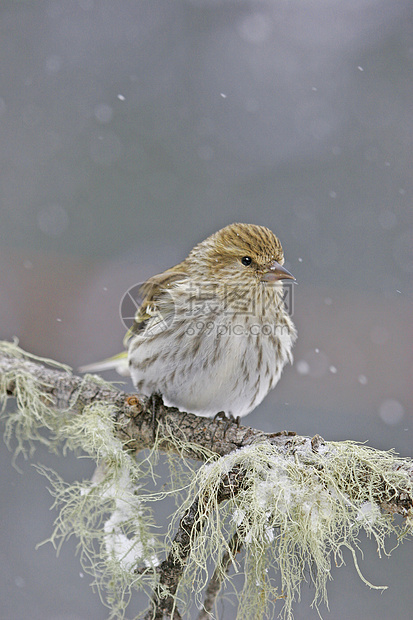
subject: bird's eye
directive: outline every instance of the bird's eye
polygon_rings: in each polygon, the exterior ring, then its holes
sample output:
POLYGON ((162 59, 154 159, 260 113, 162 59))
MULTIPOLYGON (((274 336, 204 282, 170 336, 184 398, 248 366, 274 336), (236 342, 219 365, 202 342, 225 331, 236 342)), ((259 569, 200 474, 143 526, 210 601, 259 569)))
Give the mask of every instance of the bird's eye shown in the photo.
POLYGON ((247 256, 244 256, 241 260, 241 261, 244 266, 248 266, 251 265, 252 261, 251 257, 247 256))

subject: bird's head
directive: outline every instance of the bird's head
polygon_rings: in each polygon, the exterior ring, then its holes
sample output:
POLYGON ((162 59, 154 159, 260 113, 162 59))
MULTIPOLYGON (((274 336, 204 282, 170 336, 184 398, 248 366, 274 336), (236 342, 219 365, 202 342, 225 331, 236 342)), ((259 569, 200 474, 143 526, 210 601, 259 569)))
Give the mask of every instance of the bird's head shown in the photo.
POLYGON ((234 223, 218 231, 193 248, 187 260, 190 264, 190 268, 194 276, 210 281, 224 282, 239 287, 244 287, 272 285, 284 279, 296 279, 283 267, 284 259, 283 251, 280 241, 272 231, 265 227, 256 225, 240 223, 234 223))

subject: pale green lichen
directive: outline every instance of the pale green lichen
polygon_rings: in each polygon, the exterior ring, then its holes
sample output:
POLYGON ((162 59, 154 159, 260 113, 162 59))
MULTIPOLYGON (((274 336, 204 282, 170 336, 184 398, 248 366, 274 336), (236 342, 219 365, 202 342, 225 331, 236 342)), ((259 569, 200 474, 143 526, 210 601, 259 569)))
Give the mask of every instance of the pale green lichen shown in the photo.
MULTIPOLYGON (((384 541, 391 534, 396 534, 399 542, 411 524, 398 525, 390 514, 382 513, 375 500, 383 495, 384 481, 390 494, 395 489, 404 489, 411 493, 411 481, 405 468, 406 462, 387 452, 382 452, 350 442, 330 443, 323 455, 313 453, 309 441, 300 446, 292 446, 288 457, 268 442, 242 449, 201 468, 193 481, 184 510, 198 497, 202 499, 192 550, 181 587, 187 592, 180 598, 188 600, 190 591, 198 606, 202 605, 200 595, 208 580, 208 562, 217 563, 236 529, 244 547, 244 586, 239 595, 238 619, 274 617, 280 612, 286 618, 292 617, 293 602, 298 599, 302 580, 312 580, 315 590, 313 605, 317 608, 320 602, 327 603, 327 583, 331 576, 332 563, 343 564, 343 550, 348 548, 353 555, 357 572, 370 587, 375 587, 362 577, 356 557, 361 529, 376 539, 378 552, 385 552, 384 541), (218 505, 216 495, 223 475, 235 467, 241 467, 245 475, 241 491, 223 505, 218 505), (273 574, 279 575, 278 583, 274 583, 273 574)), ((229 585, 232 578, 222 575, 229 585)), ((174 523, 171 532, 177 527, 174 523)))
MULTIPOLYGON (((50 398, 40 389, 38 381, 27 369, 13 367, 10 371, 0 374, 0 404, 3 411, 8 398, 7 389, 11 382, 15 387, 15 396, 17 403, 17 410, 5 416, 5 430, 4 437, 8 446, 13 439, 18 443, 15 449, 15 458, 21 453, 27 458, 27 443, 29 447, 29 454, 33 453, 35 440, 52 447, 52 443, 45 433, 45 429, 54 430, 56 414, 50 406, 50 398)), ((27 359, 47 364, 61 370, 70 371, 69 367, 47 359, 28 354, 18 347, 16 340, 14 343, 0 342, 0 353, 11 356, 16 359, 27 359)))
MULTIPOLYGON (((97 463, 98 469, 92 481, 67 484, 51 470, 40 467, 51 483, 55 506, 59 511, 51 541, 57 549, 72 535, 77 536, 82 564, 93 576, 104 603, 110 607, 110 618, 123 618, 134 587, 151 590, 155 585, 160 543, 153 535, 153 516, 148 506, 169 494, 177 498, 179 507, 171 523, 164 551, 169 554, 179 519, 198 497, 201 508, 193 532, 191 550, 176 597, 178 608, 189 599, 202 608, 202 593, 211 575, 210 567, 219 563, 232 535, 237 532, 243 547, 243 560, 233 557, 233 570, 228 575, 222 570, 224 588, 231 586, 234 572, 243 575, 244 585, 239 594, 238 619, 243 620, 276 616, 279 612, 286 618, 292 617, 293 602, 299 600, 301 582, 311 580, 314 585, 314 606, 327 601, 327 585, 333 564, 343 564, 343 550, 350 549, 359 575, 367 584, 358 567, 359 534, 363 531, 375 538, 379 552, 385 552, 384 539, 393 533, 400 540, 412 524, 411 514, 401 526, 391 515, 380 510, 378 499, 385 504, 394 492, 412 493, 406 462, 390 452, 383 452, 350 442, 330 443, 314 453, 308 440, 292 439, 288 454, 266 442, 246 447, 220 459, 201 448, 175 441, 179 457, 170 457, 171 481, 158 493, 145 490, 146 482, 154 479, 157 460, 157 439, 152 451, 140 460, 125 450, 116 435, 112 406, 97 402, 82 408, 81 412, 56 410, 30 371, 15 367, 0 376, 0 399, 6 403, 8 385, 15 385, 17 412, 4 414, 6 442, 16 441, 16 452, 28 455, 25 446, 39 440, 55 451, 58 446, 87 455, 97 463), (230 500, 218 504, 217 495, 223 475, 239 467, 243 473, 243 486, 230 500), (184 457, 197 448, 207 462, 201 466, 184 457), (146 575, 134 569, 147 568, 146 575)), ((14 357, 52 363, 26 354, 14 344, 1 343, 0 352, 14 357)), ((94 377, 86 377, 84 381, 99 381, 94 377)))
POLYGON ((159 562, 157 556, 159 545, 151 533, 152 515, 139 495, 139 485, 133 482, 130 469, 113 471, 109 466, 99 482, 88 482, 67 484, 52 471, 38 466, 39 471, 47 476, 52 485, 50 492, 54 497, 53 507, 59 511, 53 532, 49 540, 44 542, 51 542, 58 551, 64 541, 74 535, 78 540, 78 547, 81 563, 85 570, 95 578, 93 584, 97 587, 102 601, 110 610, 110 618, 123 618, 134 589, 148 588, 148 595, 155 583, 155 569, 159 562), (145 576, 135 571, 143 566, 149 570, 145 576))
MULTIPOLYGON (((82 567, 93 576, 103 602, 110 607, 112 618, 122 618, 133 588, 153 588, 159 544, 151 532, 153 521, 152 515, 144 499, 144 483, 153 474, 149 459, 138 462, 133 455, 126 451, 115 433, 112 405, 93 403, 82 408, 82 414, 74 414, 70 407, 65 411, 56 411, 39 383, 27 369, 14 367, 0 376, 0 398, 3 404, 3 417, 5 421, 5 439, 9 446, 14 439, 16 444, 15 455, 22 454, 27 458, 26 441, 30 444, 32 454, 35 440, 40 441, 55 452, 60 444, 64 451, 71 450, 90 457, 97 463, 97 471, 91 481, 67 484, 54 472, 42 466, 37 469, 46 476, 51 484, 51 493, 54 497, 54 505, 59 511, 54 530, 49 540, 58 550, 64 541, 73 535, 78 538, 82 567), (5 405, 8 398, 7 387, 13 384, 18 411, 5 413, 5 405), (146 575, 138 574, 134 569, 147 568, 146 575)), ((33 359, 69 372, 68 367, 26 354, 14 344, 1 343, 0 352, 18 359, 33 359)), ((104 381, 88 376, 83 381, 94 381, 104 388, 104 381)), ((81 390, 82 383, 71 404, 72 407, 81 390)))

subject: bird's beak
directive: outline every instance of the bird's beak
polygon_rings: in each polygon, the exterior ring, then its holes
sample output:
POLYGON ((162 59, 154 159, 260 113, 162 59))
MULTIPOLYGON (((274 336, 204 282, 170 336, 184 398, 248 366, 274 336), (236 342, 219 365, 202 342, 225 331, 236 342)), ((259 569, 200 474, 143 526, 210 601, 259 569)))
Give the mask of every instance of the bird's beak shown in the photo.
POLYGON ((276 261, 274 261, 266 266, 265 270, 261 278, 262 281, 267 282, 273 282, 284 279, 290 279, 295 280, 295 277, 286 269, 276 261))

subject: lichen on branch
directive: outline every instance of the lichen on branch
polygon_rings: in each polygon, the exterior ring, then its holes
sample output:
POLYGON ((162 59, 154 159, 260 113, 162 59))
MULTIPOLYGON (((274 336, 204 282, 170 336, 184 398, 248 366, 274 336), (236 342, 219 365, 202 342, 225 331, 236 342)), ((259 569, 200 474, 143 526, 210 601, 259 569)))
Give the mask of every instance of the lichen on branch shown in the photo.
POLYGON ((16 454, 32 455, 37 440, 53 450, 71 450, 94 459, 98 468, 93 480, 68 484, 52 471, 39 467, 48 477, 59 513, 50 540, 57 548, 72 534, 78 538, 82 564, 93 576, 112 618, 122 618, 134 588, 146 588, 150 602, 148 617, 173 617, 178 608, 185 612, 184 600, 191 600, 201 608, 213 564, 216 583, 231 585, 230 565, 243 576, 244 585, 239 593, 238 619, 281 615, 292 617, 293 603, 298 599, 302 581, 309 575, 314 585, 314 605, 327 601, 327 587, 332 565, 343 563, 343 551, 350 548, 358 574, 372 588, 361 572, 356 559, 362 530, 375 539, 379 553, 385 552, 385 540, 395 534, 399 543, 413 526, 413 464, 394 454, 351 442, 326 442, 320 437, 308 438, 286 433, 269 434, 220 420, 206 419, 165 407, 159 399, 126 399, 127 395, 95 376, 77 377, 65 366, 27 354, 14 343, 0 343, 0 387, 6 443, 15 447, 16 454), (155 535, 154 506, 168 495, 175 497, 177 509, 164 542, 155 535), (157 457, 161 451, 173 455, 172 482, 159 492, 148 491, 147 484, 156 474, 157 457), (16 400, 16 410, 4 407, 9 398, 16 400), (244 556, 234 557, 241 547, 244 556))

